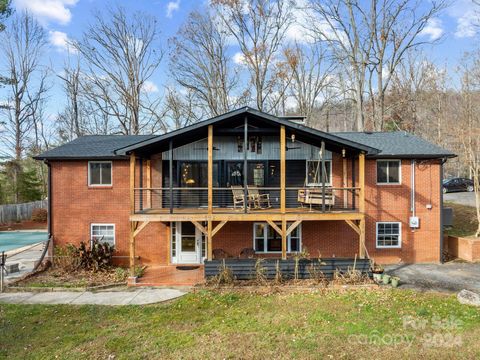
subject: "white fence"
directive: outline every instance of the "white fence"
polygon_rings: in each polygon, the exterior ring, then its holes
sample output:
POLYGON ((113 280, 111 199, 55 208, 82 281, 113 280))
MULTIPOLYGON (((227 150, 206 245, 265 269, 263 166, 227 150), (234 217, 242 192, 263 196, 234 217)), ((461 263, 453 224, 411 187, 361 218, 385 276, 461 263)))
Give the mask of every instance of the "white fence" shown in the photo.
POLYGON ((23 220, 30 220, 32 215, 32 210, 38 208, 48 208, 48 200, 42 200, 33 202, 18 204, 0 205, 0 224, 5 224, 22 221, 23 220))

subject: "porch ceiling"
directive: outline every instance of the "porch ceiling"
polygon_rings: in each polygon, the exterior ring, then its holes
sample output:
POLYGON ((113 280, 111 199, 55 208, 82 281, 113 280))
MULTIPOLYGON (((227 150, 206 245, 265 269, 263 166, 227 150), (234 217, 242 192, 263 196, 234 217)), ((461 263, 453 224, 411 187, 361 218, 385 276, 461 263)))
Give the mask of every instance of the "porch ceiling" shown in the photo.
POLYGON ((364 152, 370 155, 379 153, 377 149, 367 146, 324 132, 246 107, 227 113, 186 127, 166 134, 157 136, 139 143, 118 149, 114 152, 118 155, 127 155, 134 152, 140 156, 148 157, 152 154, 163 152, 169 150, 169 144, 170 140, 175 148, 206 138, 209 125, 214 125, 214 136, 220 133, 224 134, 228 133, 234 135, 242 134, 242 127, 244 122, 246 116, 249 124, 249 129, 252 133, 279 134, 279 129, 281 125, 285 125, 287 138, 294 134, 297 140, 311 145, 320 146, 321 141, 324 141, 326 149, 330 151, 340 153, 344 148, 349 155, 364 152))

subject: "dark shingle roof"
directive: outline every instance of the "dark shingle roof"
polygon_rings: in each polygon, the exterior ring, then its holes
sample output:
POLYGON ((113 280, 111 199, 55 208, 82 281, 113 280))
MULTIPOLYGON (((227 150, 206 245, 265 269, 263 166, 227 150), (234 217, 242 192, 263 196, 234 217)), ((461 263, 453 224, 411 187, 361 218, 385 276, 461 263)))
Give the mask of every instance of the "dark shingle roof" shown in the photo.
POLYGON ((395 132, 336 132, 334 134, 342 138, 370 146, 380 150, 380 153, 372 156, 378 158, 384 157, 419 158, 431 158, 454 157, 454 153, 431 143, 417 136, 401 131, 395 132))
POLYGON ((70 142, 45 152, 35 157, 35 159, 43 160, 44 159, 63 159, 67 160, 84 159, 101 159, 124 158, 113 153, 116 149, 131 145, 154 137, 154 135, 89 135, 87 136, 80 137, 70 142))

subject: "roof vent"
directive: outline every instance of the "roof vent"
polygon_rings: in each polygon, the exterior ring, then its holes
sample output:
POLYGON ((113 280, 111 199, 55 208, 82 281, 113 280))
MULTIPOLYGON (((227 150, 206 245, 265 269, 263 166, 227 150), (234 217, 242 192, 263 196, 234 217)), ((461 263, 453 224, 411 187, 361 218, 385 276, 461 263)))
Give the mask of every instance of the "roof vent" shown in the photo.
POLYGON ((304 125, 305 124, 306 116, 300 115, 293 115, 289 116, 280 116, 279 118, 281 119, 290 121, 295 123, 304 125))

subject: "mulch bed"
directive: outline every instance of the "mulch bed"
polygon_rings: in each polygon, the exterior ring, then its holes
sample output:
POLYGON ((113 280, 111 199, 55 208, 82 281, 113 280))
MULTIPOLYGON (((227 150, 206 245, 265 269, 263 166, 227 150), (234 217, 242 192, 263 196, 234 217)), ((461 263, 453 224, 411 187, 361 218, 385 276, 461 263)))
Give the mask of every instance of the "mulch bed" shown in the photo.
POLYGON ((51 268, 33 274, 12 284, 13 286, 20 287, 27 287, 50 288, 58 287, 73 288, 82 288, 99 286, 113 284, 127 281, 124 279, 119 279, 118 275, 113 268, 109 270, 94 272, 80 269, 73 272, 66 271, 60 268, 51 268))
POLYGON ((47 223, 42 223, 31 221, 24 221, 19 223, 5 224, 0 224, 0 231, 25 230, 46 230, 47 228, 47 223))

